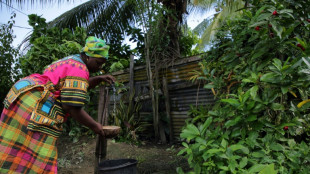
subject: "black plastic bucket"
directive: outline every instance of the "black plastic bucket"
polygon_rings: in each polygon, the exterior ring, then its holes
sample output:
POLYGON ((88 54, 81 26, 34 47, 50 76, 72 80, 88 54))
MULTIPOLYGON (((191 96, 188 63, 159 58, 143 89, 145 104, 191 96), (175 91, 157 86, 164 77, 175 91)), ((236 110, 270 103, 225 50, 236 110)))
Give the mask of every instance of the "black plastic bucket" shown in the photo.
POLYGON ((117 159, 115 160, 107 160, 100 163, 98 167, 98 173, 101 174, 137 174, 137 160, 133 159, 117 159))

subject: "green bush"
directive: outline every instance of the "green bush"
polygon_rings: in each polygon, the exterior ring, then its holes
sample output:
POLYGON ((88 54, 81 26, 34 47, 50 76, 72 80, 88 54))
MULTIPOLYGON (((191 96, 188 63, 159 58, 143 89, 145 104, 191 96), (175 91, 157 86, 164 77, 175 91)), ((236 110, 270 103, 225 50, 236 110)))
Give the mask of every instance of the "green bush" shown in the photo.
POLYGON ((35 73, 43 73, 44 68, 52 62, 73 54, 79 54, 80 50, 85 43, 86 35, 85 29, 77 27, 73 32, 68 28, 61 30, 55 27, 50 29, 45 21, 45 19, 33 14, 29 15, 29 16, 29 25, 33 27, 33 33, 31 34, 28 42, 30 44, 27 52, 24 56, 20 57, 21 70, 22 70, 24 76, 26 76, 35 73))
MULTIPOLYGON (((193 79, 199 79, 205 82, 205 88, 213 91, 217 100, 214 106, 203 109, 194 109, 189 113, 196 113, 194 119, 188 120, 180 135, 183 140, 184 149, 178 154, 187 156, 189 164, 196 174, 201 173, 259 173, 263 174, 282 173, 308 173, 310 169, 309 125, 310 127, 308 98, 310 83, 309 85, 310 60, 309 33, 310 25, 307 10, 310 5, 303 1, 267 1, 250 1, 251 8, 244 9, 240 17, 229 21, 220 31, 211 51, 205 55, 205 61, 201 62, 202 71, 193 79)), ((183 173, 182 169, 178 168, 178 173, 183 173)))
MULTIPOLYGON (((150 125, 146 123, 141 120, 141 117, 139 113, 141 109, 142 105, 139 101, 135 101, 134 96, 135 96, 135 92, 131 93, 133 94, 124 94, 125 96, 128 95, 127 100, 126 97, 120 100, 118 106, 114 106, 114 108, 111 114, 113 125, 115 125, 121 127, 121 131, 119 136, 119 140, 121 141, 130 142, 134 143, 139 144, 139 133, 143 132, 147 126, 149 126, 150 125)), ((113 102, 116 104, 116 101, 113 102)), ((113 94, 116 95, 116 93, 113 94)))
POLYGON ((19 54, 18 49, 14 48, 12 44, 14 37, 12 28, 15 23, 14 18, 15 18, 15 14, 13 14, 7 24, 1 24, 0 27, 0 74, 1 78, 0 83, 0 89, 1 87, 0 96, 1 103, 0 106, 0 110, 2 113, 3 106, 2 101, 3 101, 12 85, 18 80, 20 76, 19 65, 17 59, 17 58, 19 54))

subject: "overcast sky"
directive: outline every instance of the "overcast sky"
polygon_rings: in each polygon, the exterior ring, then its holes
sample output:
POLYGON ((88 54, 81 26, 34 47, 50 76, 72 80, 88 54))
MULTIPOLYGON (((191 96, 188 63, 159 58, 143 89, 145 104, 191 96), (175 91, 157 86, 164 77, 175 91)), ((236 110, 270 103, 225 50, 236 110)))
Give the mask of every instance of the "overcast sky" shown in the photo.
MULTIPOLYGON (((31 28, 28 24, 28 16, 26 15, 32 14, 36 14, 40 16, 43 16, 47 21, 48 22, 59 16, 61 14, 87 1, 83 0, 85 1, 79 0, 81 1, 69 2, 65 2, 59 5, 57 3, 53 5, 44 5, 44 8, 40 5, 34 5, 34 7, 27 6, 23 6, 22 10, 17 6, 13 4, 12 6, 13 8, 8 7, 4 4, 0 4, 0 24, 6 24, 9 20, 12 13, 13 12, 17 13, 16 14, 15 23, 15 27, 13 27, 14 33, 16 37, 13 42, 13 46, 17 47, 16 46, 21 43, 22 40, 26 37, 29 32, 31 32, 31 28)), ((188 17, 188 24, 192 29, 206 18, 212 14, 212 12, 210 12, 210 13, 202 15, 200 14, 198 15, 196 14, 188 17)))

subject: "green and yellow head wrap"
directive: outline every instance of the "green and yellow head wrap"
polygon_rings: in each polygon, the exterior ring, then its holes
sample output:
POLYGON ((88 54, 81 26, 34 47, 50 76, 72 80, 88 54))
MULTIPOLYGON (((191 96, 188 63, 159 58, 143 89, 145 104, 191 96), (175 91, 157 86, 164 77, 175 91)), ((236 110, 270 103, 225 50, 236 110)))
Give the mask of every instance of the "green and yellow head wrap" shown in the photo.
POLYGON ((104 40, 97 38, 93 36, 87 37, 85 47, 82 48, 81 52, 85 52, 86 55, 92 57, 100 58, 104 58, 108 59, 108 54, 109 46, 107 45, 106 44, 104 40))

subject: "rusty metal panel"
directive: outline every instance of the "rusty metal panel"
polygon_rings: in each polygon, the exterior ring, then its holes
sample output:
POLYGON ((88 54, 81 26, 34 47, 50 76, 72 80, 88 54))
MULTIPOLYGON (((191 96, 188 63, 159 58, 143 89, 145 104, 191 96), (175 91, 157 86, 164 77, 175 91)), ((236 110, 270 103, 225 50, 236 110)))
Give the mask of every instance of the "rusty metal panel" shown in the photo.
POLYGON ((196 85, 193 86, 179 89, 175 90, 171 89, 169 92, 170 96, 170 103, 171 107, 172 123, 174 132, 173 133, 175 139, 177 140, 181 132, 182 128, 185 124, 185 120, 189 118, 187 114, 190 108, 190 105, 198 107, 201 105, 206 105, 213 104, 215 100, 211 90, 204 89, 202 86, 199 87, 196 85))
MULTIPOLYGON (((214 97, 211 90, 204 89, 202 85, 195 84, 188 80, 193 74, 190 72, 197 71, 201 71, 200 66, 197 64, 201 61, 201 57, 195 56, 194 57, 184 58, 177 61, 173 62, 173 64, 168 65, 159 72, 159 76, 161 77, 165 76, 167 78, 171 109, 173 133, 175 140, 179 140, 179 135, 182 129, 185 124, 185 120, 189 118, 187 114, 190 108, 190 105, 196 106, 205 105, 209 105, 214 103, 214 97)), ((146 70, 145 66, 134 67, 134 76, 136 95, 142 95, 144 98, 142 109, 143 115, 147 115, 151 114, 152 107, 150 98, 149 94, 149 90, 146 70)), ((114 75, 118 81, 123 83, 127 86, 129 79, 129 69, 124 70, 112 73, 113 77, 114 75)), ((110 105, 114 102, 111 100, 110 105)))
POLYGON ((175 111, 188 111, 190 107, 190 105, 196 106, 213 104, 214 102, 214 97, 211 91, 211 90, 204 89, 202 86, 198 88, 198 86, 191 86, 193 87, 182 88, 184 89, 173 90, 169 91, 170 97, 171 108, 172 112, 175 111))

